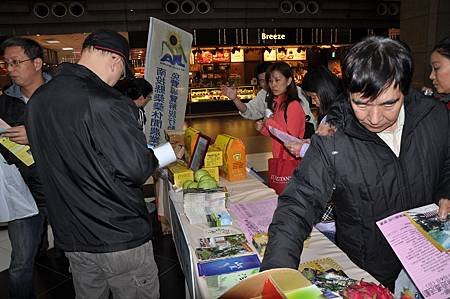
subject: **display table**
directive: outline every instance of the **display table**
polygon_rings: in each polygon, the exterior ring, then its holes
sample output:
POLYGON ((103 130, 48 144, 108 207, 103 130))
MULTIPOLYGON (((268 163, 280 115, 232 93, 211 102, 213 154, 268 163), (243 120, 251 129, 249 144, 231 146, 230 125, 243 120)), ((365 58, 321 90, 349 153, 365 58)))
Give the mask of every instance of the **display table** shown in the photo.
MULTIPOLYGON (((186 281, 186 297, 197 298, 210 298, 206 281, 206 279, 198 276, 197 259, 194 253, 199 238, 203 237, 204 233, 208 227, 206 224, 196 225, 191 225, 188 220, 183 211, 183 193, 174 191, 169 183, 169 190, 168 195, 173 236, 175 245, 179 259, 186 281)), ((320 258, 329 257, 334 259, 343 269, 346 274, 350 277, 358 280, 362 278, 366 281, 376 282, 376 280, 366 272, 358 267, 335 245, 330 241, 321 233, 315 229, 313 229, 308 247, 305 247, 301 256, 301 263, 320 258)), ((250 174, 245 181, 231 182, 221 179, 220 186, 226 186, 230 194, 229 202, 239 202, 261 200, 273 198, 277 196, 273 190, 269 188, 250 174)), ((233 227, 238 229, 237 223, 233 223, 233 227)))

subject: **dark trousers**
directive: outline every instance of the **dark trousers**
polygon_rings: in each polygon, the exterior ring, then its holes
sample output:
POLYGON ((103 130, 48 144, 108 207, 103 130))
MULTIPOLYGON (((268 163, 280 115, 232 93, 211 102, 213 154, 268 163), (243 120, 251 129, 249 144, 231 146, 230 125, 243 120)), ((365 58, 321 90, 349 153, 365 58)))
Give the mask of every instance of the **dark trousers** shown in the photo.
POLYGON ((39 208, 39 214, 29 217, 12 221, 8 223, 8 233, 12 248, 11 257, 11 261, 9 269, 9 295, 11 299, 21 298, 35 298, 33 283, 33 269, 35 257, 41 242, 44 220, 46 216, 47 212, 46 208, 39 208))

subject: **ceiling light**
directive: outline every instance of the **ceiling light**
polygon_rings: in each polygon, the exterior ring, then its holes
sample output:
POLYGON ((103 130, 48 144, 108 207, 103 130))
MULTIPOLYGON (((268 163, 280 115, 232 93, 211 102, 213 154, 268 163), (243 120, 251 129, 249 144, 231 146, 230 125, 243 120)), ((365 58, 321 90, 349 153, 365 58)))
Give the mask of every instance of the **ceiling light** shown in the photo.
POLYGON ((57 44, 61 42, 57 40, 56 40, 47 40, 46 43, 51 44, 57 44))
POLYGON ((75 50, 71 47, 63 47, 62 50, 66 51, 70 51, 75 50))

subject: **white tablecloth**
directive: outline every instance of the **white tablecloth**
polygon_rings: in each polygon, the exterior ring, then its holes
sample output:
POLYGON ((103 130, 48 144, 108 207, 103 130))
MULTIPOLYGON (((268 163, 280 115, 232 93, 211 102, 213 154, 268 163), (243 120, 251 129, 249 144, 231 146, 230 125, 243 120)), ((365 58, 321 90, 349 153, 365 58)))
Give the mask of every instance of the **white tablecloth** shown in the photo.
MULTIPOLYGON (((183 211, 183 192, 174 192, 169 183, 169 201, 171 214, 172 230, 178 256, 185 276, 186 282, 191 298, 210 298, 205 278, 198 276, 197 259, 194 253, 199 238, 203 237, 205 232, 208 228, 207 224, 195 225, 191 225, 188 220, 183 211)), ((334 244, 330 241, 321 233, 315 229, 313 229, 308 247, 305 247, 301 256, 301 263, 320 258, 330 257, 336 261, 343 269, 346 274, 350 277, 358 280, 362 278, 366 281, 376 282, 376 280, 366 272, 358 267, 334 244)), ((246 180, 237 182, 231 182, 221 179, 220 185, 227 187, 230 194, 229 202, 241 202, 268 199, 276 197, 275 192, 259 181, 254 176, 249 175, 246 180)), ((232 224, 234 228, 238 229, 238 225, 232 224)))

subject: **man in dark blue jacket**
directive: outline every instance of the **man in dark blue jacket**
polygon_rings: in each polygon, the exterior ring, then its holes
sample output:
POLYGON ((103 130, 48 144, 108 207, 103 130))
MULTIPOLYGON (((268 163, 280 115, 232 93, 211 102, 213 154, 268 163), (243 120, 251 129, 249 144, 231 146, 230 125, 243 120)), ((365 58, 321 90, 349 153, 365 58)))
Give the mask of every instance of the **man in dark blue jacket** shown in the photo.
POLYGON ((313 224, 320 220, 327 203, 333 198, 336 214, 336 240, 338 245, 356 265, 367 271, 383 284, 393 290, 395 281, 401 268, 401 264, 376 225, 376 221, 402 211, 435 202, 440 205, 442 216, 446 217, 450 209, 450 117, 443 104, 423 96, 417 92, 409 90, 413 69, 410 51, 398 41, 379 37, 370 37, 354 45, 347 54, 343 62, 343 81, 347 99, 342 103, 341 112, 334 121, 337 125, 337 132, 332 136, 313 136, 311 146, 279 200, 269 231, 269 241, 261 269, 281 267, 297 268, 304 241, 311 231, 313 224))
MULTIPOLYGON (((0 97, 0 117, 12 127, 3 132, 1 137, 8 137, 13 141, 27 146, 28 140, 24 124, 25 108, 29 99, 38 88, 46 82, 50 80, 50 76, 42 72, 43 62, 43 48, 36 42, 29 39, 13 37, 4 41, 0 47, 0 53, 4 61, 2 67, 6 70, 13 83, 11 87, 7 88, 0 97)), ((12 248, 11 261, 9 269, 9 290, 10 298, 30 298, 34 296, 33 287, 33 267, 35 257, 42 240, 48 241, 41 236, 46 236, 46 224, 44 228, 46 212, 43 190, 35 165, 27 166, 4 147, 0 145, 0 154, 11 164, 16 165, 29 188, 39 208, 39 214, 28 218, 14 220, 8 223, 8 232, 12 248)), ((44 249, 49 245, 45 243, 44 249)))

